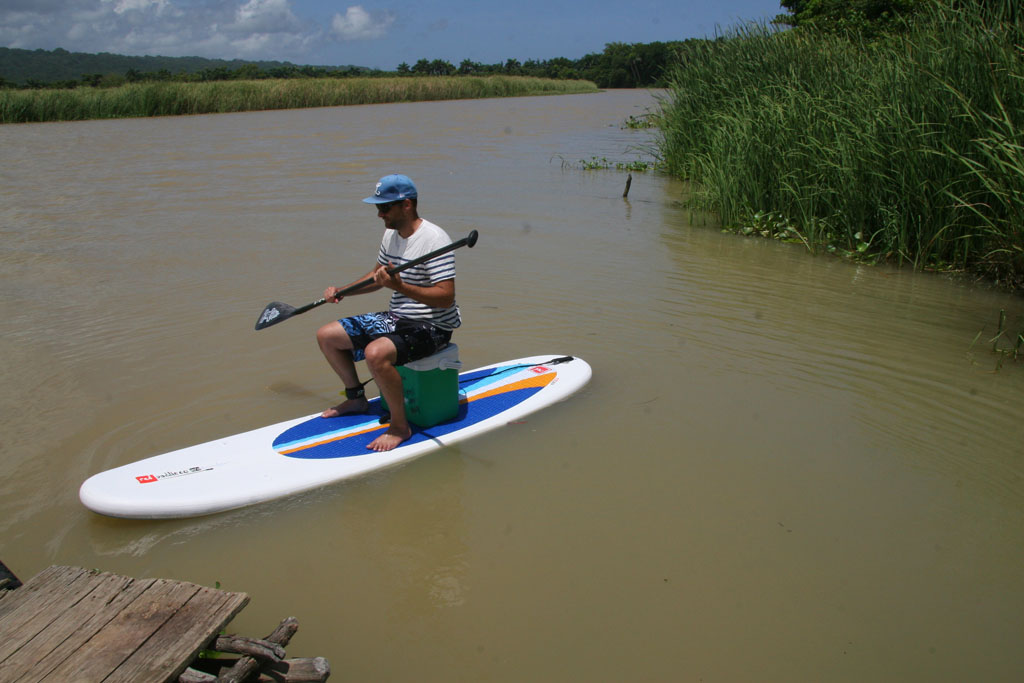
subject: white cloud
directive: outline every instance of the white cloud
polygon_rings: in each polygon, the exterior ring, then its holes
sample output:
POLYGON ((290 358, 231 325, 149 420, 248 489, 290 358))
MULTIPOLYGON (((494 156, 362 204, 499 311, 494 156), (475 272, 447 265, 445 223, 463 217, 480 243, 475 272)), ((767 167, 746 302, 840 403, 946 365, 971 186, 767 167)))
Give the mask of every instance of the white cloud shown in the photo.
POLYGON ((332 33, 343 40, 354 40, 378 38, 383 36, 394 21, 394 16, 389 13, 382 13, 372 14, 368 12, 360 5, 348 7, 344 16, 339 13, 334 15, 332 22, 332 33))
POLYGON ((232 29, 243 33, 256 34, 283 33, 294 32, 300 29, 300 23, 291 10, 289 0, 250 0, 236 10, 232 29))
POLYGON ((312 51, 331 43, 330 28, 299 18, 293 10, 294 0, 0 0, 0 46, 29 49, 61 47, 70 51, 177 56, 195 55, 228 59, 240 58, 297 61, 305 64, 312 51))
POLYGON ((167 0, 102 0, 107 4, 113 4, 113 10, 116 14, 120 15, 130 11, 144 11, 152 7, 158 15, 166 8, 168 4, 167 0))

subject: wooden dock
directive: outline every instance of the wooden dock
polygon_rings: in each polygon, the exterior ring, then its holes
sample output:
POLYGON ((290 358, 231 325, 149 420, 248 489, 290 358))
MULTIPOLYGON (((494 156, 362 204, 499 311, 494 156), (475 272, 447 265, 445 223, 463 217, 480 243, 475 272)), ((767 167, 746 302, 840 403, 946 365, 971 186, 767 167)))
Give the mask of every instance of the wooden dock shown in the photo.
POLYGON ((138 579, 74 567, 51 566, 14 590, 0 590, 0 682, 47 682, 226 681, 261 680, 260 670, 265 668, 263 680, 298 681, 326 680, 330 672, 325 659, 283 660, 285 646, 298 627, 294 619, 287 619, 265 640, 220 636, 221 632, 249 601, 248 595, 163 579, 138 579), (241 658, 196 660, 203 649, 242 654, 241 658), (202 662, 214 667, 213 673, 202 671, 191 666, 202 662))

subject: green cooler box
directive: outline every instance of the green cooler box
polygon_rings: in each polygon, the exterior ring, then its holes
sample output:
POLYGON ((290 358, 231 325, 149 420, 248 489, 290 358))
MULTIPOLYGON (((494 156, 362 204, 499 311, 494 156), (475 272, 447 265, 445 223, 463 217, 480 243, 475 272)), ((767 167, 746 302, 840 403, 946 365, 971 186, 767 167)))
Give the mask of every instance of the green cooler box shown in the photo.
MULTIPOLYGON (((396 367, 403 380, 403 389, 406 414, 409 421, 421 428, 427 428, 456 417, 459 410, 459 390, 458 373, 462 365, 458 358, 458 348, 456 344, 450 344, 446 347, 433 355, 396 367)), ((381 403, 383 410, 388 410, 386 401, 381 395, 381 403)))

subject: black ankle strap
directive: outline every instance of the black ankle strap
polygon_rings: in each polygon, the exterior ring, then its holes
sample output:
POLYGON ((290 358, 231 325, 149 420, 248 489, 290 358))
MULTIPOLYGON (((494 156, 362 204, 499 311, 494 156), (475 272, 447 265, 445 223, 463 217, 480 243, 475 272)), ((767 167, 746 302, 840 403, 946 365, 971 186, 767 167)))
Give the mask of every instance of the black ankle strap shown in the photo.
POLYGON ((365 390, 363 386, 360 386, 356 388, 346 388, 344 392, 347 399, 356 399, 361 398, 365 396, 365 390))

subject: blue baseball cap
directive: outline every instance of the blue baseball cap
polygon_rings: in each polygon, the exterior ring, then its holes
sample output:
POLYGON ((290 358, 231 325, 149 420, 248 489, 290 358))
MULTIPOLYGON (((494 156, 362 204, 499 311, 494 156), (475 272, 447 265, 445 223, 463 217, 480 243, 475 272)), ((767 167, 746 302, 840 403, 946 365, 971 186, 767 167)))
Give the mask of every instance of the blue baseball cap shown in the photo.
POLYGON ((361 200, 370 204, 379 204, 397 201, 418 196, 416 188, 410 178, 401 174, 391 174, 383 177, 377 182, 374 195, 361 200))

